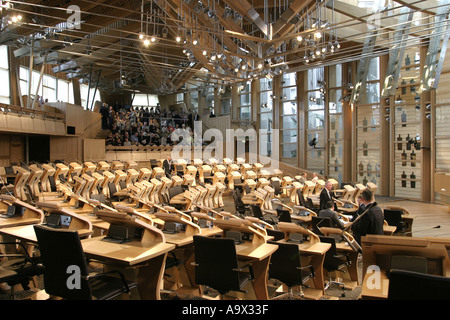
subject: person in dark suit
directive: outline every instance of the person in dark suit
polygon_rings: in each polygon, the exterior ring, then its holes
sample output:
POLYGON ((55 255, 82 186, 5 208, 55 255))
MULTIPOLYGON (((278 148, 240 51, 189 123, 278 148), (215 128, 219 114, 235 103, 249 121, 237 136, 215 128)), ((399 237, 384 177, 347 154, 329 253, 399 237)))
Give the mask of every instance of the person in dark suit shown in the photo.
POLYGON ((352 220, 353 224, 352 223, 351 230, 353 231, 353 235, 356 241, 361 245, 361 237, 368 234, 383 235, 384 233, 383 228, 384 220, 384 216, 383 211, 373 200, 373 193, 370 189, 366 189, 362 191, 360 198, 358 198, 358 202, 360 203, 360 207, 354 216, 352 220), (368 211, 364 213, 367 209, 368 211))
POLYGON ((334 205, 333 201, 328 201, 325 205, 325 209, 321 210, 318 214, 318 217, 326 218, 330 218, 331 222, 331 227, 343 229, 345 225, 343 221, 339 219, 339 215, 332 209, 334 205))
POLYGON ((171 178, 172 171, 174 170, 174 165, 172 161, 170 154, 163 162, 163 168, 167 177, 170 178, 171 178))
POLYGON ((325 186, 322 190, 320 194, 320 200, 319 209, 322 210, 326 209, 326 205, 329 201, 333 202, 334 211, 335 209, 336 211, 337 207, 333 200, 331 191, 332 187, 332 183, 329 181, 328 180, 325 184, 325 186))

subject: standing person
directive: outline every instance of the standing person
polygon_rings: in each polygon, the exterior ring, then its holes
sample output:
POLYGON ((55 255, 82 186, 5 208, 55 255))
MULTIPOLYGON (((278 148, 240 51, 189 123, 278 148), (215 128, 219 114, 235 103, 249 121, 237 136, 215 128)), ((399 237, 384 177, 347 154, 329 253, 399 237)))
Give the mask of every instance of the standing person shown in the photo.
POLYGON ((322 210, 326 209, 326 205, 329 201, 333 202, 334 211, 335 210, 337 209, 336 206, 336 205, 333 200, 331 191, 332 187, 332 183, 329 181, 328 180, 325 184, 325 186, 322 190, 320 194, 320 203, 319 207, 321 211, 322 210))
POLYGON ((106 103, 103 103, 100 109, 100 113, 102 117, 102 129, 106 130, 107 128, 108 130, 108 121, 109 111, 108 107, 106 103))
POLYGON ((170 178, 171 178, 171 174, 174 168, 174 166, 170 154, 163 162, 163 168, 165 172, 167 177, 170 178))
POLYGON ((361 237, 368 234, 383 235, 384 233, 383 228, 384 220, 384 216, 383 211, 373 200, 373 192, 369 189, 363 190, 359 199, 360 207, 356 213, 352 220, 351 230, 353 231, 353 235, 358 244, 361 244, 361 237))

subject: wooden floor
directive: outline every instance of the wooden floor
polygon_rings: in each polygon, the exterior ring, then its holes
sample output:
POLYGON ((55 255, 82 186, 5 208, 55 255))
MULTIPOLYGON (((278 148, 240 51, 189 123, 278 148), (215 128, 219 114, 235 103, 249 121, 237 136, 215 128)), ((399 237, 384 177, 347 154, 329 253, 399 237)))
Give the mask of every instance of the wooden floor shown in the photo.
POLYGON ((412 229, 412 237, 446 237, 450 238, 450 216, 449 207, 445 205, 416 201, 381 197, 377 197, 377 202, 383 209, 385 205, 394 205, 406 208, 414 218, 412 229), (433 228, 437 226, 441 228, 433 228))

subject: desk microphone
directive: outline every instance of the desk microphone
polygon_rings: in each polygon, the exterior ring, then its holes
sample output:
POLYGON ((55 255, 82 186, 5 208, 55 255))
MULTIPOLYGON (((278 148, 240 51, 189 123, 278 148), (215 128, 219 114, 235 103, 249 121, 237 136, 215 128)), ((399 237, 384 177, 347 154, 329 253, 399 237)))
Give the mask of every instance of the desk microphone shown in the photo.
POLYGON ((438 229, 442 227, 439 225, 438 225, 433 227, 423 228, 418 230, 414 230, 403 233, 406 234, 412 234, 414 232, 418 232, 434 229, 438 229))

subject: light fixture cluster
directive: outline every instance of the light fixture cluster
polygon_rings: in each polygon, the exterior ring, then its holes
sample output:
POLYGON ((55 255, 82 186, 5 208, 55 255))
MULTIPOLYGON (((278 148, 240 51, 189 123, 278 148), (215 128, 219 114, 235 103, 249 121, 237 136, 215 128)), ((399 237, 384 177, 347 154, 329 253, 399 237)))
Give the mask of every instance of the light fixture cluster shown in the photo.
POLYGON ((149 36, 142 32, 139 33, 139 38, 142 42, 145 47, 148 47, 150 44, 155 43, 158 41, 158 37, 155 35, 149 36))

